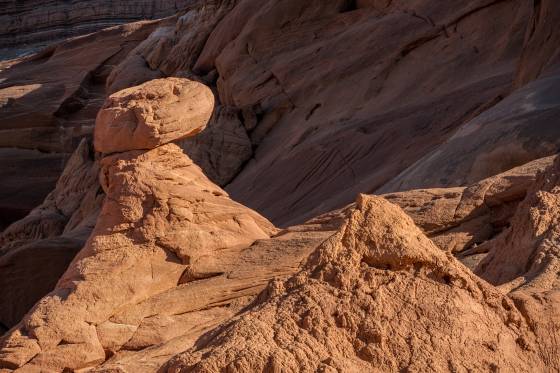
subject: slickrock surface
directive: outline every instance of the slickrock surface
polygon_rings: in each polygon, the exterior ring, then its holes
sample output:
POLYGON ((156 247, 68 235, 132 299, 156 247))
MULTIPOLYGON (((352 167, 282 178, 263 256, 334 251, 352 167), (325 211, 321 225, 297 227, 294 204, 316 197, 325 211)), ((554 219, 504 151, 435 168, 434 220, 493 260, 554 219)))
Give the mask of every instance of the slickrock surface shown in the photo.
MULTIPOLYGON (((392 0, 212 0, 188 2, 174 17, 119 26, 56 44, 33 56, 0 63, 0 372, 124 372, 381 371, 451 371, 560 372, 560 319, 559 204, 560 172, 558 120, 560 116, 559 2, 555 0, 392 0)), ((172 2, 153 2, 152 15, 172 2)), ((93 20, 102 1, 91 2, 93 20)), ((130 1, 121 16, 142 3, 130 1)), ((78 6, 82 1, 70 1, 63 6, 78 6)))
MULTIPOLYGON (((464 260, 472 256, 471 260, 479 261, 489 250, 487 242, 499 234, 510 225, 519 203, 525 199, 528 190, 533 186, 539 172, 542 172, 552 165, 556 156, 552 156, 536 160, 503 173, 491 177, 465 187, 423 189, 382 195, 388 200, 400 206, 426 234, 430 238, 443 250, 455 253, 464 260)), ((473 262, 468 265, 473 267, 477 262, 473 262)))
POLYGON ((539 340, 538 351, 551 371, 560 370, 560 348, 558 338, 560 334, 560 217, 560 159, 556 159, 551 168, 541 174, 529 191, 527 197, 520 205, 511 222, 511 226, 494 240, 488 255, 476 269, 476 273, 486 280, 508 291, 516 304, 530 324, 532 330, 539 340))
MULTIPOLYGON (((229 184, 225 187, 235 199, 257 210, 279 225, 288 226, 351 202, 358 192, 395 191, 381 188, 423 157, 435 152, 452 137, 461 126, 501 101, 511 92, 518 69, 520 57, 528 47, 525 40, 535 10, 528 1, 451 1, 444 4, 428 1, 392 1, 385 6, 380 2, 266 1, 242 0, 218 22, 191 70, 216 84, 220 104, 238 112, 252 145, 252 156, 234 178, 216 178, 229 184)), ((474 136, 470 148, 449 147, 457 153, 445 154, 444 159, 458 159, 453 168, 432 166, 430 178, 445 180, 437 186, 463 185, 474 182, 535 159, 556 153, 559 144, 551 109, 559 107, 554 94, 550 99, 538 98, 535 109, 522 97, 509 99, 519 110, 487 118, 490 123, 479 137, 474 136), (491 128, 506 128, 509 136, 491 128), (524 111, 529 111, 533 116, 523 120, 524 111), (473 155, 463 156, 468 149, 473 155)), ((549 82, 541 82, 518 94, 545 97, 556 89, 549 82)), ((421 184, 423 174, 409 182, 417 187, 436 186, 421 184)), ((191 17, 211 18, 193 11, 191 17)), ((167 58, 178 59, 180 54, 171 52, 167 58)), ((247 151, 239 151, 240 158, 245 159, 247 151)))
POLYGON ((384 192, 428 187, 459 186, 475 182, 485 177, 499 173, 504 170, 556 152, 559 147, 560 130, 557 124, 560 116, 560 69, 556 72, 536 80, 512 93, 502 101, 465 124, 448 140, 404 171, 397 177, 377 191, 384 192), (534 134, 549 134, 539 137, 534 134), (433 170, 441 170, 434 174, 433 170))
POLYGON ((525 40, 525 46, 518 69, 516 82, 517 86, 521 86, 541 75, 545 75, 557 69, 560 62, 560 52, 558 48, 560 41, 560 30, 556 26, 560 20, 560 3, 553 0, 541 0, 537 1, 533 1, 533 9, 530 21, 530 27, 527 28, 525 40))
MULTIPOLYGON (((97 71, 110 93, 166 76, 194 77, 207 83, 217 93, 216 114, 202 135, 179 144, 215 183, 225 188, 235 199, 263 214, 277 225, 288 226, 351 203, 357 193, 385 193, 416 188, 464 186, 539 158, 554 154, 559 145, 555 119, 558 115, 557 31, 557 4, 552 0, 532 4, 524 0, 493 1, 489 0, 447 2, 443 5, 429 0, 380 2, 300 1, 219 0, 189 4, 179 16, 153 25, 152 33, 146 32, 97 71)), ((6 214, 18 219, 40 202, 64 165, 60 150, 45 155, 33 152, 46 138, 50 147, 64 143, 66 155, 73 151, 67 140, 89 133, 101 100, 96 105, 70 116, 69 122, 80 119, 81 126, 62 124, 51 136, 27 129, 8 142, 5 158, 16 167, 41 160, 51 166, 43 168, 48 177, 42 188, 17 191, 18 199, 28 201, 24 210, 4 202, 6 214), (60 128, 74 127, 70 136, 62 134, 60 128)), ((41 81, 32 74, 32 82, 12 84, 5 97, 16 99, 41 81)), ((30 76, 26 63, 1 72, 30 76)), ((59 113, 85 104, 80 93, 59 113)), ((88 44, 88 52, 110 43, 88 44)), ((7 180, 27 180, 15 172, 7 180)), ((50 65, 42 65, 43 71, 61 71, 50 65)), ((32 91, 24 96, 35 102, 39 101, 32 91)), ((42 123, 53 114, 41 112, 42 123)), ((83 56, 80 50, 73 50, 72 56, 83 56)), ((76 66, 68 58, 63 66, 76 66)), ((100 40, 104 32, 89 38, 100 40)), ((11 118, 12 108, 2 117, 11 118)))
POLYGON ((478 278, 451 256, 438 249, 399 208, 378 197, 361 196, 353 213, 338 232, 319 247, 311 256, 303 271, 284 283, 276 282, 269 286, 269 299, 261 302, 240 318, 202 339, 194 349, 171 360, 167 372, 256 371, 339 371, 352 372, 373 370, 387 372, 407 370, 422 371, 539 371, 545 366, 536 352, 534 336, 522 314, 507 297, 478 278))
POLYGON ((16 325, 30 308, 42 297, 53 290, 58 280, 65 271, 72 260, 85 244, 95 224, 102 200, 101 191, 98 181, 99 165, 93 158, 93 149, 84 139, 70 159, 54 190, 48 195, 44 202, 23 219, 13 224, 0 234, 0 298, 2 302, 0 309, 0 323, 7 328, 16 325))

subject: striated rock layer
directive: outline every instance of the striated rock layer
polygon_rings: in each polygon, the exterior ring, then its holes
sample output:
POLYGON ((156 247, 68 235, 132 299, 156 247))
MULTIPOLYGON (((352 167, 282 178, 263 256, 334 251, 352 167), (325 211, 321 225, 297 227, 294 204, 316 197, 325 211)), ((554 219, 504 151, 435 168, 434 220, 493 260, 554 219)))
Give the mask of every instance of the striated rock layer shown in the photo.
POLYGON ((188 77, 205 82, 216 92, 216 109, 211 121, 202 135, 181 141, 180 145, 214 182, 225 188, 233 197, 282 226, 295 224, 352 202, 357 193, 386 193, 417 188, 464 186, 534 160, 554 154, 559 147, 556 120, 560 103, 558 99, 557 44, 556 25, 557 9, 553 0, 534 3, 521 0, 495 1, 449 1, 443 5, 429 0, 380 2, 300 1, 216 0, 190 4, 179 16, 153 24, 114 56, 106 54, 93 68, 83 65, 84 50, 76 47, 79 42, 101 58, 98 48, 110 46, 106 31, 71 44, 73 50, 53 49, 45 64, 18 63, 0 73, 6 99, 23 105, 5 105, 3 116, 10 120, 0 126, 17 136, 2 136, 8 143, 0 145, 0 159, 23 165, 40 161, 45 163, 42 193, 38 188, 13 191, 15 173, 6 179, 5 189, 26 203, 22 209, 0 200, 0 207, 17 220, 43 199, 73 149, 70 140, 89 134, 106 90, 111 93, 165 76, 188 77), (75 66, 88 75, 64 84, 66 92, 75 92, 71 97, 58 95, 52 86, 45 102, 37 97, 47 91, 38 70, 50 69, 50 76, 67 75, 62 66, 75 66), (28 101, 49 103, 29 110, 28 101), (13 117, 20 124, 15 132, 13 117), (46 148, 49 154, 35 153, 46 148))
POLYGON ((32 45, 39 42, 45 42, 95 31, 108 27, 137 20, 161 18, 172 15, 195 1, 189 0, 166 0, 148 1, 144 0, 122 1, 97 0, 93 1, 76 0, 68 1, 30 1, 0 0, 0 48, 12 47, 12 48, 27 44, 32 45))
POLYGON ((112 69, 120 61, 155 29, 156 22, 141 22, 118 27, 51 46, 40 53, 24 60, 16 60, 13 65, 0 69, 0 172, 3 176, 0 181, 0 229, 24 216, 41 202, 54 187, 68 159, 83 137, 91 135, 97 113, 105 99, 105 82, 112 69))

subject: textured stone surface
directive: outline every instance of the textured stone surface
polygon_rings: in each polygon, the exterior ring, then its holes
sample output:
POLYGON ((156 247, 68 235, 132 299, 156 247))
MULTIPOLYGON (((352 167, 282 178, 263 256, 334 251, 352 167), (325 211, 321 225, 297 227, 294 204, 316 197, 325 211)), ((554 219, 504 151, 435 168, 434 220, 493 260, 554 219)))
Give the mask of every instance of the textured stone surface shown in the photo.
POLYGON ((38 300, 51 291, 74 257, 84 245, 95 224, 102 199, 100 187, 97 180, 99 168, 94 159, 92 146, 84 139, 70 159, 54 190, 48 195, 44 202, 23 219, 11 225, 0 234, 0 296, 2 303, 0 310, 0 324, 10 328, 18 323, 24 315, 38 300))
POLYGON ((556 160, 558 104, 557 7, 553 0, 389 1, 212 0, 194 4, 170 19, 121 26, 59 44, 29 59, 0 63, 0 136, 0 182, 13 187, 0 190, 0 221, 8 224, 34 207, 28 195, 40 198, 66 163, 66 170, 45 202, 0 234, 0 334, 0 371, 176 372, 181 371, 558 371, 560 319, 557 211, 560 161, 556 160), (88 136, 106 95, 95 133, 96 155, 84 141, 69 162, 65 161, 83 136, 88 136), (260 213, 289 228, 278 230, 260 213), (362 195, 353 203, 358 193, 385 193, 379 197, 362 195))
POLYGON ((152 80, 141 85, 120 91, 109 96, 97 116, 94 134, 96 151, 106 154, 133 150, 150 149, 177 140, 195 135, 203 130, 211 116, 214 108, 214 97, 210 89, 203 84, 186 79, 174 78, 152 80))
MULTIPOLYGON (((84 368, 104 362, 106 356, 104 350, 112 347, 118 350, 124 343, 122 333, 107 331, 106 324, 112 316, 159 293, 164 293, 180 284, 215 276, 216 272, 208 270, 215 258, 223 252, 248 246, 258 239, 268 238, 275 230, 273 225, 256 213, 230 200, 225 192, 210 182, 198 167, 174 144, 160 145, 156 143, 148 150, 134 150, 107 156, 100 160, 100 183, 106 195, 99 217, 89 239, 51 293, 41 300, 5 338, 0 356, 0 366, 10 368, 26 365, 31 369, 36 368, 56 370, 84 368)), ((154 111, 159 107, 150 97, 137 97, 139 106, 154 111)), ((201 87, 186 84, 182 88, 194 95, 201 87)), ((97 134, 95 148, 109 140, 97 134)), ((136 87, 138 92, 143 92, 144 86, 136 87)), ((178 132, 177 139, 185 134, 178 132)))
POLYGON ((270 296, 238 319, 204 339, 193 349, 172 359, 168 366, 168 372, 251 371, 360 371, 375 370, 384 372, 407 370, 430 371, 445 371, 460 369, 481 371, 492 370, 531 371, 544 369, 547 365, 536 352, 535 340, 523 315, 506 296, 479 279, 450 255, 439 250, 400 209, 380 197, 359 197, 356 208, 340 230, 312 254, 303 271, 284 283, 276 282, 269 286, 270 296))
POLYGON ((428 187, 457 186, 468 184, 547 155, 555 153, 560 146, 558 120, 560 116, 560 70, 531 82, 509 95, 500 102, 463 125, 446 142, 405 170, 401 174, 378 190, 384 192, 428 187))

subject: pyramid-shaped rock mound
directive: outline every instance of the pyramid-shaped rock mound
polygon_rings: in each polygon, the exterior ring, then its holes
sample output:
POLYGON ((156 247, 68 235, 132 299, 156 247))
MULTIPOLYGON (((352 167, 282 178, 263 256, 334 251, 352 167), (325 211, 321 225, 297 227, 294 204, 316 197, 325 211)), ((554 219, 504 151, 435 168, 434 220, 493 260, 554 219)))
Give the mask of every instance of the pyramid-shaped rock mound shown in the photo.
POLYGON ((479 279, 449 254, 438 249, 398 207, 379 197, 361 196, 354 211, 340 230, 321 245, 309 259, 305 270, 284 283, 273 282, 268 289, 268 297, 244 315, 201 339, 196 347, 172 359, 168 365, 168 372, 183 372, 318 371, 323 372, 396 371, 534 371, 543 366, 536 353, 533 337, 523 316, 506 296, 479 279))

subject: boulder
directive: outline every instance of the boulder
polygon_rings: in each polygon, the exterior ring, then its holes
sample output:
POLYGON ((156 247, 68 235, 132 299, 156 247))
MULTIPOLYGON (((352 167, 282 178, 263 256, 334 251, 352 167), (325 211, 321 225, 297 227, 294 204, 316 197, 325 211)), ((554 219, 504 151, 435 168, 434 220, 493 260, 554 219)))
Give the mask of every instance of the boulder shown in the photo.
POLYGON ((165 78, 152 80, 138 86, 122 90, 111 95, 97 115, 96 124, 94 135, 96 151, 107 154, 134 150, 151 149, 164 144, 187 137, 193 136, 204 129, 213 112, 214 104, 214 97, 210 89, 203 84, 186 79, 176 78, 165 78))

